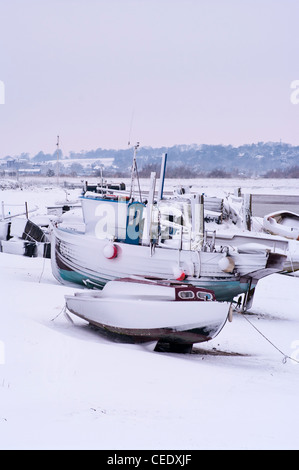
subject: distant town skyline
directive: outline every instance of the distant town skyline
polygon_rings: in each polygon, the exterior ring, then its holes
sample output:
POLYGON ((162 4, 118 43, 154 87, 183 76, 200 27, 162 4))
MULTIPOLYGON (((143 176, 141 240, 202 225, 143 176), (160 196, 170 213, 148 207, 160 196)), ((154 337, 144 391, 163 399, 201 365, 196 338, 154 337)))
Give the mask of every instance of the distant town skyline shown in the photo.
POLYGON ((57 135, 60 135, 60 148, 64 154, 99 148, 123 149, 139 140, 142 146, 169 147, 179 144, 217 144, 238 146, 262 141, 283 142, 299 146, 299 106, 297 102, 299 79, 299 63, 298 59, 299 33, 297 25, 299 14, 299 3, 294 0, 209 0, 46 0, 42 2, 35 0, 0 0, 1 29, 0 34, 1 53, 0 58, 0 158, 28 153, 32 156, 41 151, 51 153, 55 152, 57 135))

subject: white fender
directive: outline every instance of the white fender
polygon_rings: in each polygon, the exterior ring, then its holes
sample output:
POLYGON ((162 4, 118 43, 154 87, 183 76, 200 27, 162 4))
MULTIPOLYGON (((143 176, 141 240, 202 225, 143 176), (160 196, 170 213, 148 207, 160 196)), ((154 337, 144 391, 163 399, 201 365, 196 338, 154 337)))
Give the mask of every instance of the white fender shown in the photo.
POLYGON ((103 251, 104 256, 108 259, 113 259, 117 257, 118 249, 117 251, 117 246, 112 243, 108 243, 104 248, 103 251))
POLYGON ((234 260, 231 257, 227 256, 223 256, 219 261, 218 265, 221 270, 228 273, 232 272, 235 266, 234 260))

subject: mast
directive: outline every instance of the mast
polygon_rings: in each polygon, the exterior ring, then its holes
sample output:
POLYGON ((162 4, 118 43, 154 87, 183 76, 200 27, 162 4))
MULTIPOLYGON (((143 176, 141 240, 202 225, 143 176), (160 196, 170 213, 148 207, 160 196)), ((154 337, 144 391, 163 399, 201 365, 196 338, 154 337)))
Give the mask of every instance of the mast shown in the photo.
POLYGON ((140 202, 142 202, 141 191, 140 185, 137 168, 137 159, 136 161, 137 150, 139 147, 140 143, 138 141, 134 147, 134 153, 132 166, 131 173, 131 181, 130 196, 129 196, 131 201, 132 200, 133 194, 133 190, 134 186, 135 176, 137 176, 139 190, 140 202))
POLYGON ((56 144, 57 148, 56 152, 57 156, 57 184, 59 187, 59 178, 60 174, 59 163, 59 136, 57 136, 57 142, 56 144))

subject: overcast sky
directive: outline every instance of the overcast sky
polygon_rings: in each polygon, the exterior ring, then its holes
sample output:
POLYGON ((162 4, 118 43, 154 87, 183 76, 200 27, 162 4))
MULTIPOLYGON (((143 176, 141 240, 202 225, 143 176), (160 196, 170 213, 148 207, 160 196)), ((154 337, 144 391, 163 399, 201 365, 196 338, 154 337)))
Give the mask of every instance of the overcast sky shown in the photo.
POLYGON ((99 148, 127 148, 129 137, 133 145, 137 140, 144 146, 171 146, 177 144, 229 144, 236 145, 261 141, 283 141, 299 145, 299 106, 291 103, 291 82, 299 79, 299 0, 0 0, 0 79, 5 85, 5 104, 0 104, 0 157, 27 152, 33 155, 41 150, 52 153, 56 150, 56 136, 60 134, 61 148, 64 153, 99 148))

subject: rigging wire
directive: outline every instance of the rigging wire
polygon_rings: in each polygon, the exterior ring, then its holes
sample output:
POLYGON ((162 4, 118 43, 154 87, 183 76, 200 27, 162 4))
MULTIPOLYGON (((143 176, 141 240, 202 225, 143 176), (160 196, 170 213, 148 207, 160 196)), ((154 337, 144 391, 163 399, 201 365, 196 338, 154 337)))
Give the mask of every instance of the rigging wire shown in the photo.
POLYGON ((248 319, 245 315, 241 313, 242 317, 259 333, 259 334, 283 356, 283 361, 284 365, 287 361, 287 359, 289 359, 299 364, 299 360, 296 359, 286 354, 281 350, 268 338, 248 319))
POLYGON ((45 265, 46 259, 44 256, 43 261, 42 271, 38 282, 39 282, 40 285, 44 272, 45 268, 45 265))
POLYGON ((139 193, 140 202, 142 203, 142 196, 140 182, 138 171, 137 165, 137 161, 135 166, 136 172, 137 181, 138 185, 139 193))
POLYGON ((55 317, 51 319, 51 321, 55 321, 60 315, 66 311, 66 303, 61 310, 55 317))

